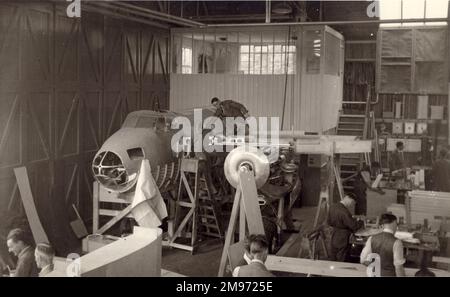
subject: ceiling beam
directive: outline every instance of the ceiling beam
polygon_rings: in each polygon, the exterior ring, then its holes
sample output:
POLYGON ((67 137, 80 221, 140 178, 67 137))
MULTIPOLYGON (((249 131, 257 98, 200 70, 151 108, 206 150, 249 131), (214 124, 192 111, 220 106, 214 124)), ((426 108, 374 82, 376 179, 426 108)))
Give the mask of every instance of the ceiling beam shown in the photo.
POLYGON ((204 11, 206 16, 210 15, 209 14, 207 6, 206 1, 202 1, 204 11))
MULTIPOLYGON (((253 14, 251 15, 212 15, 208 16, 192 17, 193 20, 196 20, 202 22, 214 22, 237 21, 244 21, 265 20, 267 15, 263 14, 253 14)), ((291 16, 287 15, 276 15, 272 14, 271 16, 271 20, 280 20, 278 21, 285 20, 291 20, 292 18, 291 16)))
POLYGON ((92 6, 92 3, 87 3, 82 5, 82 10, 84 10, 90 12, 98 13, 102 15, 109 16, 115 18, 133 21, 135 22, 144 24, 163 29, 169 29, 169 26, 156 22, 149 21, 142 18, 130 16, 129 14, 118 11, 114 11, 109 9, 105 9, 97 7, 92 6))
MULTIPOLYGON (((395 23, 413 23, 436 22, 446 22, 449 20, 446 18, 429 18, 427 19, 421 18, 417 19, 405 19, 383 20, 366 20, 344 21, 330 21, 308 22, 297 22, 275 23, 269 23, 271 24, 263 23, 249 23, 244 25, 249 26, 294 26, 298 25, 305 26, 326 25, 330 26, 337 25, 335 26, 356 25, 384 24, 395 23)), ((243 24, 208 24, 203 27, 238 27, 243 24)))

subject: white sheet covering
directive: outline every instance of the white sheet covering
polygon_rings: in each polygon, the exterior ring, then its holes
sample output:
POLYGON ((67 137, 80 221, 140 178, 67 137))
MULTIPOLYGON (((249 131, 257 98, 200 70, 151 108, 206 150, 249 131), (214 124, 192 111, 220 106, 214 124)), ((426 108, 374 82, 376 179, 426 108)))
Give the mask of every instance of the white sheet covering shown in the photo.
POLYGON ((168 216, 166 206, 160 192, 152 175, 149 160, 144 159, 141 164, 134 198, 132 202, 132 213, 135 219, 141 227, 155 228, 161 225, 164 218, 168 216))

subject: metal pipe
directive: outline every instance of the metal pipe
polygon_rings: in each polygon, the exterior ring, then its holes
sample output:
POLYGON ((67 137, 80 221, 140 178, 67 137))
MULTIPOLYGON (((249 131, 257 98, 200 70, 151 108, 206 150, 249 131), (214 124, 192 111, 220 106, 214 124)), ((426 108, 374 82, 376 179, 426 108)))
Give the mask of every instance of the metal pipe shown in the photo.
POLYGON ((174 20, 170 20, 164 17, 153 15, 139 11, 135 10, 131 8, 127 8, 121 7, 119 3, 108 3, 96 2, 92 2, 89 4, 101 7, 107 9, 116 9, 121 12, 130 13, 141 16, 143 17, 156 19, 167 23, 173 23, 178 25, 187 26, 193 26, 188 24, 174 20))
MULTIPOLYGON (((200 21, 206 22, 210 21, 214 22, 223 21, 241 21, 261 20, 265 20, 266 16, 265 14, 245 14, 241 15, 236 15, 232 16, 226 15, 202 16, 196 17, 191 17, 194 19, 200 21)), ((278 20, 289 20, 293 19, 290 16, 286 15, 271 15, 271 21, 278 20)))
MULTIPOLYGON (((448 22, 448 18, 434 18, 424 19, 405 19, 383 20, 370 20, 348 21, 333 21, 311 22, 297 22, 275 23, 269 23, 271 24, 263 23, 253 23, 245 24, 245 26, 297 26, 295 25, 303 26, 336 25, 358 25, 383 24, 400 23, 435 22, 448 22)), ((209 25, 205 25, 205 27, 241 27, 243 24, 211 24, 209 25)))
POLYGON ((141 7, 126 3, 120 2, 115 2, 116 5, 125 8, 131 9, 149 14, 165 18, 167 18, 167 20, 176 21, 180 24, 194 26, 204 26, 205 24, 172 15, 155 11, 147 8, 141 7))
POLYGON ((130 16, 125 15, 108 10, 91 6, 91 3, 84 3, 82 7, 83 10, 98 13, 116 18, 119 18, 136 22, 168 30, 169 28, 170 30, 169 26, 158 23, 153 22, 146 20, 130 16))
POLYGON ((271 21, 271 4, 270 0, 266 0, 266 14, 265 23, 270 23, 271 21))

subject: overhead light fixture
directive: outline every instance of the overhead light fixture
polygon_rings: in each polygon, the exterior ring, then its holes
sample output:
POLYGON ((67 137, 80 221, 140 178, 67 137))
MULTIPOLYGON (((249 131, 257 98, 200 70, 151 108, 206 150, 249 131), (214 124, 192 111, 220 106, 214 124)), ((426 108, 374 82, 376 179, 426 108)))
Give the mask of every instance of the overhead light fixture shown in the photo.
POLYGON ((277 14, 288 14, 292 13, 292 9, 291 6, 290 6, 284 2, 282 3, 278 3, 274 5, 272 9, 272 13, 277 14))

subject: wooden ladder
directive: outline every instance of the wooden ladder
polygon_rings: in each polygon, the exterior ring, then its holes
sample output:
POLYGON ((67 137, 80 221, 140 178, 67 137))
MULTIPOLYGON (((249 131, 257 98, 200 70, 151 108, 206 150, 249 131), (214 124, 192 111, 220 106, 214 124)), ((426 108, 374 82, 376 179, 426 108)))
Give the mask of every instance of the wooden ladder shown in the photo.
POLYGON ((208 186, 208 183, 206 179, 206 175, 202 173, 200 180, 200 191, 198 207, 199 228, 198 231, 199 233, 207 236, 219 238, 223 239, 223 234, 220 222, 218 218, 220 217, 220 212, 219 205, 211 194, 211 190, 208 186))
POLYGON ((182 158, 180 168, 180 180, 175 208, 174 227, 176 231, 170 239, 168 245, 174 247, 187 250, 194 254, 199 242, 198 237, 199 234, 222 238, 223 236, 217 216, 218 209, 217 205, 211 196, 211 190, 208 186, 205 164, 203 160, 182 158), (184 234, 190 234, 190 244, 176 242, 184 234))

